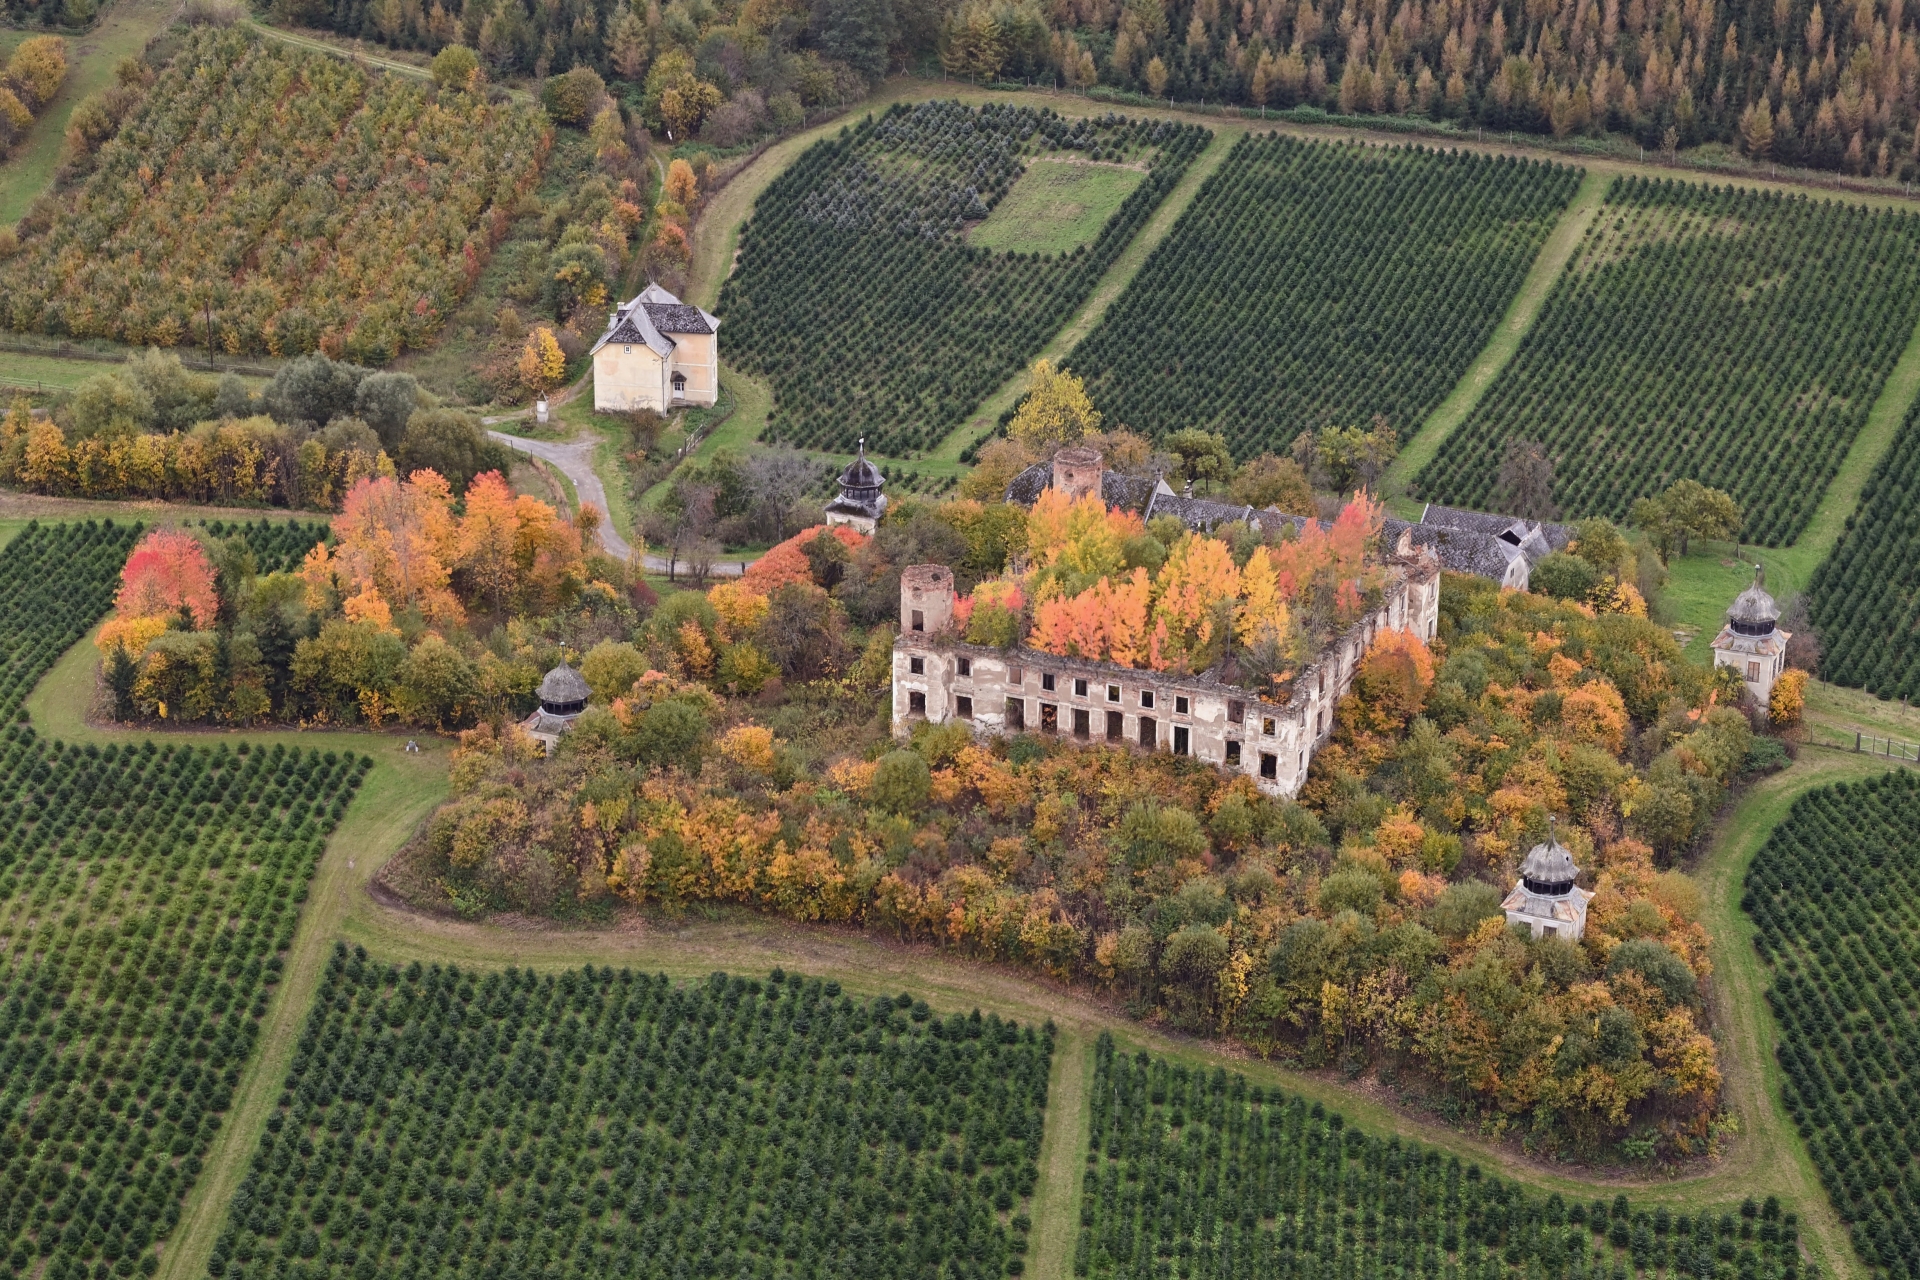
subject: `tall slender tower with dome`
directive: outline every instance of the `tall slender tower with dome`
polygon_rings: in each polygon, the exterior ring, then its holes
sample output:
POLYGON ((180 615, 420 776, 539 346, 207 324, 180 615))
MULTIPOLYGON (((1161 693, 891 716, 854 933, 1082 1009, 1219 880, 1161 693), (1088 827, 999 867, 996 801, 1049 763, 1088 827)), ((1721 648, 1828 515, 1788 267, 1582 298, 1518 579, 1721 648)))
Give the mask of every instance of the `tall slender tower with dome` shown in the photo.
POLYGON ((1732 667, 1740 674, 1749 692, 1760 706, 1767 707, 1774 682, 1783 671, 1786 646, 1791 634, 1777 627, 1780 611, 1773 597, 1764 588, 1764 567, 1756 563, 1754 583, 1739 595, 1727 612, 1727 623, 1712 643, 1715 666, 1732 667))
POLYGON ((845 524, 869 535, 873 533, 887 506, 887 499, 881 491, 885 481, 878 469, 864 455, 864 437, 860 439, 857 457, 841 474, 838 481, 840 493, 825 506, 825 518, 827 525, 845 524))

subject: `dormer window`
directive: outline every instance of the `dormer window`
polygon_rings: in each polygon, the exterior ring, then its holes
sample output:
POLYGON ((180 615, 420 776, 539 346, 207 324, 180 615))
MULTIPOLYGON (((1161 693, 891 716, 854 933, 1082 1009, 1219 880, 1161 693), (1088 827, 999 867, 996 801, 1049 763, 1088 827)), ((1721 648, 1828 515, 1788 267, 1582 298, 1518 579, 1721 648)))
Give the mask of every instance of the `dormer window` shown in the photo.
POLYGON ((1513 529, 1509 528, 1498 535, 1499 539, 1513 546, 1520 546, 1523 540, 1522 536, 1517 533, 1513 529))

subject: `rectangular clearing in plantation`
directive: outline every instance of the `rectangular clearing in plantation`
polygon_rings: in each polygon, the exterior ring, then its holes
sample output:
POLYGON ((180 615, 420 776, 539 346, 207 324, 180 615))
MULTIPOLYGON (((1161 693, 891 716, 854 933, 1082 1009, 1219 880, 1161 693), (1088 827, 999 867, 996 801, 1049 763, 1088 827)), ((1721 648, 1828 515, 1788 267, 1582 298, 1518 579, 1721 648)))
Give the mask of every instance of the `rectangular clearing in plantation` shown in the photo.
POLYGON ((1301 430, 1328 425, 1363 425, 1379 414, 1406 439, 1448 394, 1490 338, 1580 181, 1577 169, 1553 164, 1422 149, 1317 143, 1274 134, 1242 137, 1099 324, 1068 360, 1108 419, 1156 438, 1188 427, 1220 432, 1239 458, 1286 448, 1301 430))
POLYGON ((1770 547, 1791 544, 1804 528, 1913 334, 1920 314, 1920 216, 1814 199, 1680 181, 1618 179, 1582 244, 1509 364, 1474 411, 1415 478, 1420 498, 1483 509, 1494 502, 1498 472, 1509 440, 1542 441, 1556 466, 1556 500, 1565 516, 1625 518, 1633 502, 1686 477, 1729 492, 1745 512, 1744 538, 1770 547))
POLYGON ((1147 176, 1145 168, 1042 157, 1034 161, 982 223, 972 229, 967 241, 974 246, 1005 252, 1062 254, 1092 241, 1103 226, 1147 176))

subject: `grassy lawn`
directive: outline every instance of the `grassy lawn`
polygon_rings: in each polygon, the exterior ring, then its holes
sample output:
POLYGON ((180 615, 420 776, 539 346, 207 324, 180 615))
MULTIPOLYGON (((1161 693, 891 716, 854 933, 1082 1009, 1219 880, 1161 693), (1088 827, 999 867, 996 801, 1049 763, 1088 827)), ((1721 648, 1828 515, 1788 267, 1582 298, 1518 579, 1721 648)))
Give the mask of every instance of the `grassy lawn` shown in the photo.
MULTIPOLYGON (((49 183, 61 157, 67 123, 75 106, 85 97, 110 85, 116 65, 124 58, 138 55, 151 37, 167 25, 176 6, 166 0, 116 0, 103 13, 97 26, 87 36, 67 39, 68 77, 44 113, 32 124, 25 142, 0 168, 0 225, 14 224, 49 183)), ((6 32, 12 43, 0 46, 8 50, 31 32, 6 32)))
MULTIPOLYGON (((0 385, 36 391, 53 392, 72 389, 88 378, 114 370, 117 366, 115 361, 67 358, 51 355, 30 354, 11 351, 0 351, 0 385)), ((267 384, 266 378, 237 374, 248 387, 257 390, 267 384)))
POLYGON ((974 227, 966 239, 974 246, 1004 252, 1063 254, 1092 241, 1120 205, 1145 179, 1145 170, 1129 166, 1042 156, 1035 159, 983 222, 974 227))
POLYGON ((1695 540, 1686 556, 1675 555, 1668 565, 1669 580, 1662 599, 1674 625, 1693 629, 1696 638, 1684 647, 1688 659, 1704 664, 1712 662, 1710 643, 1725 621, 1725 612, 1738 594, 1752 584, 1754 563, 1765 565, 1767 589, 1784 610, 1803 588, 1814 564, 1794 548, 1772 549, 1695 540))
POLYGON ((561 425, 560 439, 598 438, 600 442, 593 455, 593 466, 605 489, 610 510, 606 513, 616 531, 633 541, 634 519, 633 507, 629 494, 629 479, 623 455, 627 433, 627 426, 621 419, 595 412, 590 392, 580 395, 560 406, 554 416, 561 425))
POLYGON ((1381 485, 1386 492, 1404 494, 1408 480, 1436 454, 1448 436, 1465 420, 1501 371, 1507 366, 1542 308, 1544 301, 1592 222, 1612 181, 1610 177, 1590 170, 1546 242, 1507 313, 1485 347, 1450 394, 1426 420, 1391 465, 1381 485))

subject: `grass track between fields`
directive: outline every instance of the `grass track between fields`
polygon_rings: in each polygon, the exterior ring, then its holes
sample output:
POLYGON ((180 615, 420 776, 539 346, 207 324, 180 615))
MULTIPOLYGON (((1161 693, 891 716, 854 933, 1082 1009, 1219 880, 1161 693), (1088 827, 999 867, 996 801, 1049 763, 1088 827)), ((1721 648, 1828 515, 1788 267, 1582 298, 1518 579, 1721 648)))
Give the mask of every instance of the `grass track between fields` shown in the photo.
POLYGON ((1047 1115, 1039 1161, 1039 1178, 1031 1208, 1033 1224, 1029 1269, 1036 1280, 1071 1280, 1073 1254, 1079 1231, 1079 1211, 1089 1134, 1087 1120, 1093 1069, 1092 1043, 1085 1033, 1062 1031, 1056 1038, 1047 1099, 1047 1115), (1061 1122, 1073 1116, 1074 1124, 1061 1122))
MULTIPOLYGON (((113 83, 115 66, 124 58, 139 55, 151 37, 167 26, 176 7, 167 0, 115 0, 101 15, 97 26, 84 36, 66 38, 69 74, 43 113, 30 126, 26 140, 14 155, 0 164, 0 225, 13 225, 48 186, 63 154, 65 130, 73 110, 81 100, 113 83)), ((35 33, 21 31, 22 38, 35 33)))
POLYGON ((1519 291, 1489 341, 1454 388, 1411 437, 1382 480, 1382 490, 1404 496, 1410 478, 1437 454, 1450 435, 1465 421, 1512 358, 1539 315, 1546 300, 1594 220, 1613 179, 1590 169, 1538 254, 1519 291))

